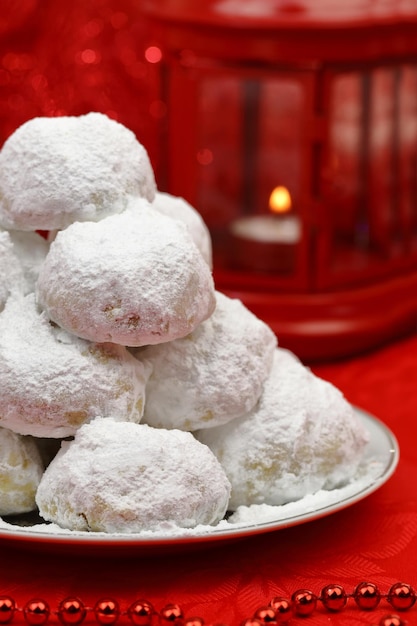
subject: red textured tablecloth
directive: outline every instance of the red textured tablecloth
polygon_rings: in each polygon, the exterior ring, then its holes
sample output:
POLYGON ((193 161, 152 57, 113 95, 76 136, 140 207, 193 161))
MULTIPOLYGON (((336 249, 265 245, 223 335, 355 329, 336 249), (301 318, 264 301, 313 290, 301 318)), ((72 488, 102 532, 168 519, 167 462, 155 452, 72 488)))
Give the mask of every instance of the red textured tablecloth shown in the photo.
MULTIPOLYGON (((417 391, 417 337, 412 337, 363 356, 340 362, 312 367, 315 373, 337 385, 353 403, 378 417, 390 427, 399 441, 401 456, 397 471, 384 486, 364 500, 342 511, 316 521, 226 544, 211 544, 209 548, 181 551, 170 555, 121 557, 74 554, 56 554, 0 543, 0 593, 12 595, 20 605, 34 597, 45 598, 54 610, 63 597, 77 595, 89 606, 102 597, 113 597, 120 602, 123 611, 136 598, 147 598, 158 610, 170 602, 180 603, 186 616, 200 615, 207 622, 237 625, 276 595, 288 596, 297 589, 307 588, 318 594, 327 583, 341 583, 349 593, 360 581, 374 581, 384 594, 397 580, 417 585, 417 391)), ((351 626, 355 624, 376 624, 383 616, 394 612, 384 599, 373 612, 360 611, 351 599, 341 614, 324 612, 321 602, 312 617, 292 619, 294 624, 351 626)), ((411 624, 417 624, 417 605, 403 616, 411 624)), ((59 623, 55 614, 49 623, 59 623)), ((23 619, 20 613, 13 622, 23 619)))

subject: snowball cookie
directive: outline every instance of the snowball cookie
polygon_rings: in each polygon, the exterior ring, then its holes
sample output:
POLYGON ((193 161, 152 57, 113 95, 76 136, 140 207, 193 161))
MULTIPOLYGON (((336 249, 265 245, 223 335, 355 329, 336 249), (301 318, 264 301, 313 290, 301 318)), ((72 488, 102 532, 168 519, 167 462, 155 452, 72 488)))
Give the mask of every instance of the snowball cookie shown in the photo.
POLYGON ((199 524, 215 524, 225 515, 230 491, 230 485, 218 461, 207 447, 195 440, 191 434, 173 430, 155 429, 143 424, 124 423, 98 418, 78 431, 73 441, 63 443, 60 451, 45 471, 37 492, 36 500, 42 517, 63 527, 79 531, 99 531, 111 533, 134 533, 171 527, 192 528, 199 524))
POLYGON ((197 438, 211 448, 221 463, 232 485, 230 507, 233 511, 240 505, 263 504, 278 505, 297 500, 320 489, 332 489, 347 483, 354 475, 362 458, 367 438, 367 433, 352 408, 338 389, 316 376, 299 362, 290 352, 276 348, 272 372, 265 385, 263 394, 257 406, 244 417, 213 429, 202 430, 196 433, 197 438))
POLYGON ((212 247, 211 236, 207 227, 198 211, 182 198, 174 196, 164 192, 157 192, 154 200, 152 206, 162 213, 183 222, 187 227, 195 243, 209 266, 212 267, 212 247))
POLYGON ((34 293, 24 297, 10 297, 0 317, 0 426, 6 427, 20 434, 56 438, 72 435, 84 423, 99 415, 106 417, 110 415, 129 421, 140 421, 143 411, 146 381, 150 372, 148 366, 135 359, 125 348, 111 344, 98 345, 78 338, 50 323, 46 315, 37 311, 34 293))
POLYGON ((96 220, 123 211, 130 195, 145 197, 151 201, 154 197, 156 188, 153 171, 146 151, 132 132, 119 123, 100 113, 90 113, 79 117, 40 117, 31 119, 16 130, 5 142, 0 152, 0 224, 6 228, 28 231, 37 230, 50 230, 63 228, 75 221, 96 220))
POLYGON ((276 336, 266 324, 257 318, 239 301, 216 292, 216 308, 212 316, 186 337, 164 344, 142 348, 134 353, 152 363, 153 371, 147 384, 147 400, 144 413, 144 422, 156 427, 173 428, 190 431, 216 426, 242 415, 254 407, 261 394, 263 385, 271 369, 274 351, 277 344, 276 336))
POLYGON ((13 515, 31 511, 36 508, 35 495, 44 470, 40 456, 34 440, 27 437, 23 437, 4 428, 0 428, 0 515, 13 515))
POLYGON ((38 281, 38 299, 52 320, 65 329, 83 338, 99 342, 112 342, 126 346, 139 346, 169 341, 188 334, 201 322, 211 315, 215 306, 214 284, 210 269, 202 257, 183 224, 156 211, 144 200, 138 200, 140 208, 107 218, 97 223, 75 223, 57 234, 41 270, 38 281))

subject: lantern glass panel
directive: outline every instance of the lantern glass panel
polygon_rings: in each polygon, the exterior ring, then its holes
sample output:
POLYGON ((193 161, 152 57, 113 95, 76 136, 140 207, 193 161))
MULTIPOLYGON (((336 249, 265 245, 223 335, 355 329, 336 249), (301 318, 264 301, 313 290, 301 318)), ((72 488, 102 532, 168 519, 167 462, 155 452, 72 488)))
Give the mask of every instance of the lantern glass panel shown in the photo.
MULTIPOLYGON (((290 76, 286 73, 254 72, 244 74, 235 69, 233 75, 208 74, 200 81, 199 90, 198 132, 196 159, 198 164, 197 179, 197 205, 212 233, 217 257, 225 250, 224 241, 238 218, 255 216, 273 218, 275 224, 294 221, 300 209, 304 156, 303 146, 305 129, 306 86, 302 79, 290 76), (276 204, 273 199, 272 193, 278 186, 289 200, 276 204)), ((224 263, 235 268, 267 271, 271 265, 271 271, 287 274, 296 270, 296 248, 301 240, 301 229, 296 227, 299 234, 291 256, 292 261, 281 266, 279 260, 271 263, 269 255, 259 266, 253 258, 242 259, 234 246, 225 249, 231 254, 224 256, 224 263)), ((276 251, 278 257, 283 253, 279 246, 276 251)), ((252 233, 256 239, 256 229, 254 224, 252 233)))
POLYGON ((401 67, 401 86, 399 94, 399 124, 398 128, 400 151, 398 158, 398 171, 395 190, 397 208, 399 216, 399 229, 406 253, 409 246, 416 248, 417 242, 417 67, 408 64, 401 67))
POLYGON ((256 196, 259 206, 253 207, 254 211, 266 212, 271 192, 278 185, 285 185, 290 192, 294 208, 300 205, 301 162, 303 154, 303 130, 304 108, 303 89, 299 82, 284 79, 266 81, 262 86, 259 115, 259 136, 258 159, 255 184, 256 196))
POLYGON ((241 148, 241 134, 243 114, 241 103, 241 81, 233 76, 209 76, 200 81, 198 104, 199 109, 197 116, 199 120, 196 144, 197 178, 197 207, 213 234, 225 229, 230 221, 240 213, 240 190, 242 183, 242 171, 239 165, 238 155, 241 148))
POLYGON ((411 263, 410 251, 416 240, 417 188, 417 69, 410 65, 389 65, 369 69, 335 74, 330 81, 328 158, 323 200, 330 229, 329 253, 325 260, 318 281, 320 287, 359 281, 383 274, 388 266, 411 263))
POLYGON ((334 225, 334 234, 336 243, 351 245, 366 246, 367 238, 367 218, 360 210, 359 198, 360 194, 361 168, 360 156, 362 136, 361 129, 361 83, 359 74, 353 73, 336 77, 332 85, 330 107, 330 114, 329 163, 330 167, 328 192, 326 201, 332 214, 330 223, 334 225))

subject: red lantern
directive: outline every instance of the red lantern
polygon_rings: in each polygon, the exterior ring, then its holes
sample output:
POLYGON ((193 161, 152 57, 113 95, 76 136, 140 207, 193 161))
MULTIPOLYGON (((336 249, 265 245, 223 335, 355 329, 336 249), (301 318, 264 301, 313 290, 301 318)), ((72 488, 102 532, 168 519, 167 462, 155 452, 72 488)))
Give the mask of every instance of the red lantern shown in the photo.
POLYGON ((218 289, 240 299, 276 331, 281 344, 307 359, 347 355, 416 329, 417 309, 417 12, 413 3, 379 0, 346 3, 309 0, 201 0, 143 0, 143 9, 149 21, 149 49, 161 50, 160 91, 154 94, 155 102, 165 102, 169 120, 161 130, 157 178, 160 189, 185 198, 200 212, 212 232, 214 247, 214 275, 218 289))

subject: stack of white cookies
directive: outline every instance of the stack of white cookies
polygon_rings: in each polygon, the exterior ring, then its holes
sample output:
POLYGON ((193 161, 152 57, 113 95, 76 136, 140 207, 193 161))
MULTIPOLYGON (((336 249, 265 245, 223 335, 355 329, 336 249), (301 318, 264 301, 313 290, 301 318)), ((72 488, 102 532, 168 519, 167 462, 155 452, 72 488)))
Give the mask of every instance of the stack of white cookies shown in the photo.
POLYGON ((218 523, 229 509, 255 504, 281 505, 322 489, 334 489, 352 480, 363 457, 367 434, 353 409, 337 388, 317 377, 291 353, 278 347, 274 332, 239 301, 217 292, 212 278, 212 252, 209 231, 197 211, 184 200, 157 190, 147 152, 129 129, 97 112, 78 117, 34 118, 11 134, 0 154, 0 516, 38 509, 43 518, 70 530, 130 533, 160 529, 167 525, 184 528, 218 523), (45 446, 45 441, 57 441, 55 446, 45 446))

